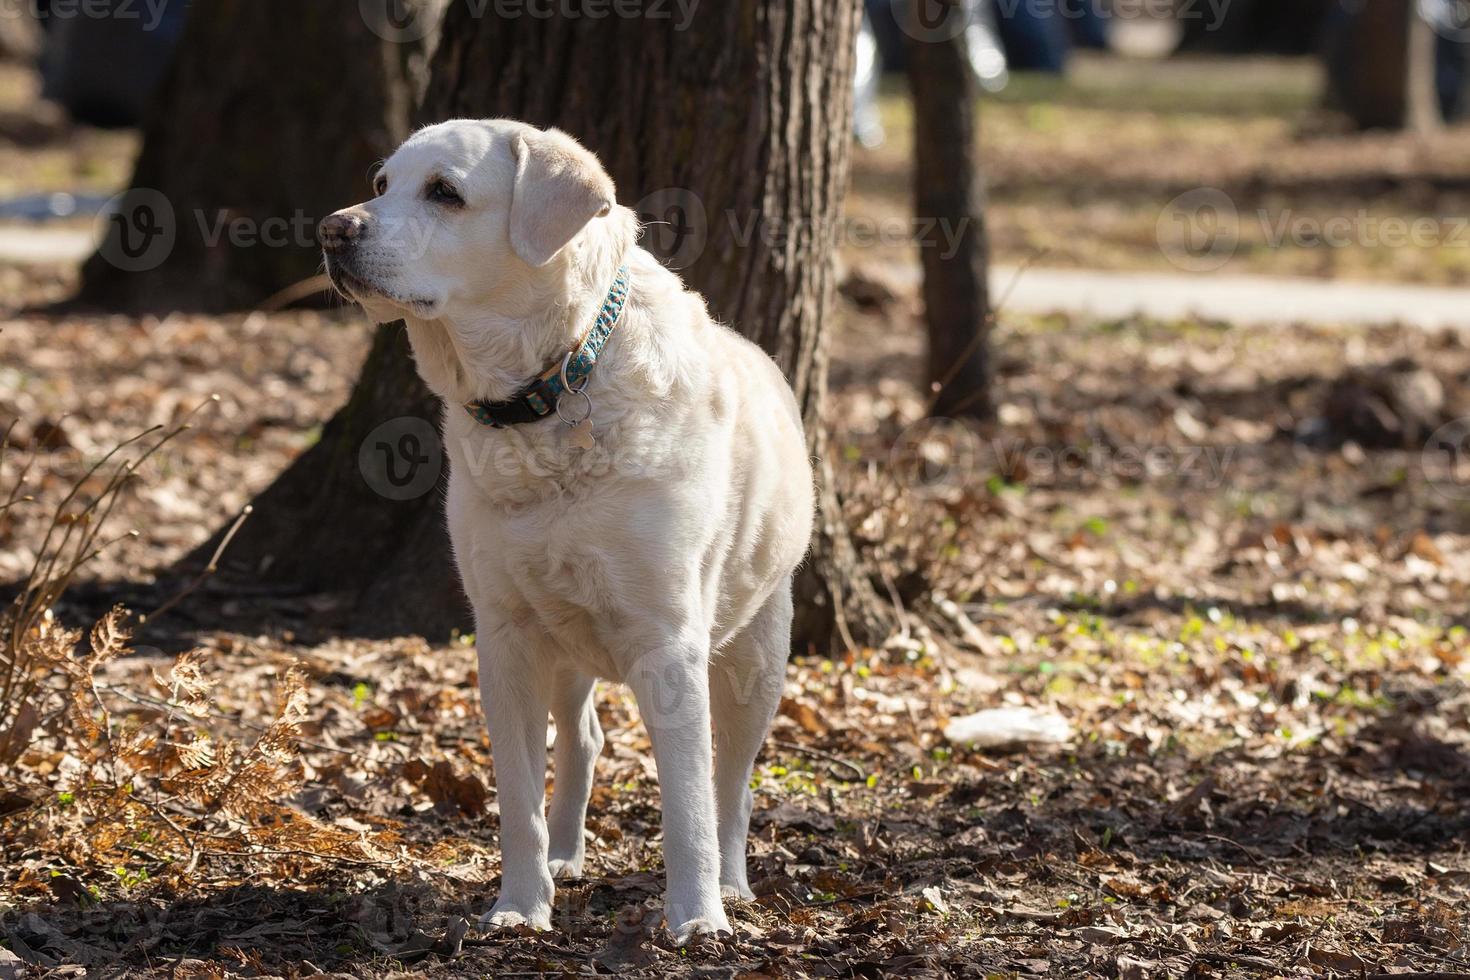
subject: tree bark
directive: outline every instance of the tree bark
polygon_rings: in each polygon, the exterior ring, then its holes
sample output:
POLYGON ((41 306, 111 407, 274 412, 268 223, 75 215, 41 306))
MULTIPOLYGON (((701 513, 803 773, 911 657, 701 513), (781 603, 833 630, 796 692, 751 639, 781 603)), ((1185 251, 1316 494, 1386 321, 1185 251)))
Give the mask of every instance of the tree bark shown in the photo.
POLYGON ((1346 113, 1360 129, 1405 129, 1420 132, 1435 130, 1443 122, 1436 89, 1436 37, 1431 27, 1418 12, 1418 0, 1361 0, 1333 44, 1329 57, 1329 103, 1346 113))
MULTIPOLYGON (((1187 53, 1212 53, 1310 55, 1320 50, 1325 25, 1332 7, 1338 0, 1232 0, 1226 4, 1213 6, 1202 2, 1176 3, 1182 35, 1178 50, 1187 53)), ((1130 0, 1126 10, 1136 17, 1139 12, 1157 8, 1152 0, 1130 0)))
MULTIPOLYGON (((384 38, 357 2, 302 3, 297 0, 197 0, 189 11, 177 58, 149 115, 134 176, 94 255, 83 267, 79 303, 113 310, 240 309, 313 275, 321 262, 314 231, 320 219, 338 207, 349 189, 366 188, 367 169, 406 136, 415 99, 414 60, 424 56, 424 41, 408 45, 384 38)), ((435 4, 436 0, 400 0, 411 5, 435 4)))
MULTIPOLYGON (((984 212, 984 190, 977 152, 976 87, 963 31, 950 38, 925 36, 923 31, 911 30, 908 35, 907 70, 912 93, 914 120, 914 203, 918 229, 928 229, 918 241, 923 272, 923 293, 928 340, 927 378, 932 392, 931 414, 941 417, 988 418, 992 412, 990 393, 988 258, 984 212)), ((957 16, 962 0, 951 0, 957 16)))
MULTIPOLYGON (((644 241, 705 296, 714 315, 761 344, 780 363, 801 401, 814 454, 824 458, 826 443, 821 417, 827 362, 823 340, 834 286, 833 247, 846 182, 850 133, 852 54, 858 21, 857 0, 751 0, 697 6, 688 25, 677 23, 677 5, 667 6, 668 18, 619 16, 479 17, 471 5, 454 4, 447 13, 418 120, 506 116, 569 131, 599 155, 618 186, 620 200, 659 221, 644 241)), ((470 620, 445 612, 445 595, 458 594, 458 579, 448 567, 441 494, 429 493, 390 509, 363 489, 357 463, 364 438, 385 419, 406 416, 438 420, 439 410, 415 375, 397 325, 381 329, 350 403, 328 426, 321 442, 266 491, 231 554, 257 568, 266 554, 302 586, 352 588, 359 597, 355 626, 440 636, 470 620)), ((877 608, 841 521, 830 472, 824 472, 819 539, 801 585, 798 644, 826 646, 837 621, 859 638, 878 629, 877 608)))

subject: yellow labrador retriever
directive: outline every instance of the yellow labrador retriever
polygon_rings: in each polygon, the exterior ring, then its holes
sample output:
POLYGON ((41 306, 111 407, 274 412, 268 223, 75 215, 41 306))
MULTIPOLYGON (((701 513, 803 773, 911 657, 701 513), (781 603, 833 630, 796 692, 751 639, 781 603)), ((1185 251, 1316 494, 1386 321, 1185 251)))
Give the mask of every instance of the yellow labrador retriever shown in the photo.
POLYGON ((666 871, 666 923, 678 940, 729 929, 720 897, 750 898, 745 859, 752 765, 781 697, 792 615, 791 579, 813 529, 812 475, 795 398, 776 365, 759 348, 711 319, 701 298, 636 244, 637 216, 616 203, 613 183, 594 155, 564 133, 506 120, 456 121, 425 128, 403 144, 376 175, 374 199, 329 216, 320 229, 329 274, 338 289, 380 321, 405 319, 418 371, 444 403, 443 431, 451 468, 446 509, 455 556, 476 616, 480 687, 493 751, 501 821, 502 891, 483 924, 549 929, 555 878, 582 875, 586 806, 602 736, 592 697, 595 677, 628 684, 649 732, 660 782, 666 871), (555 788, 547 815, 545 804, 547 714, 555 721, 555 788))

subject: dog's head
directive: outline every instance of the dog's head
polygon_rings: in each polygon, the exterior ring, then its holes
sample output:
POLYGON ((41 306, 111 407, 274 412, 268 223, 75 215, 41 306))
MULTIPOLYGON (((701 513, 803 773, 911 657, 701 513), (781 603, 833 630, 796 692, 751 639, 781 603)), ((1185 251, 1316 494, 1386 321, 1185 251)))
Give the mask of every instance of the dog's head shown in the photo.
POLYGON ((506 120, 456 120, 424 128, 405 142, 373 176, 373 199, 328 216, 318 229, 329 275, 338 292, 359 303, 379 321, 410 315, 428 320, 482 307, 508 284, 523 283, 571 253, 589 225, 615 209, 614 185, 594 155, 564 133, 506 120))

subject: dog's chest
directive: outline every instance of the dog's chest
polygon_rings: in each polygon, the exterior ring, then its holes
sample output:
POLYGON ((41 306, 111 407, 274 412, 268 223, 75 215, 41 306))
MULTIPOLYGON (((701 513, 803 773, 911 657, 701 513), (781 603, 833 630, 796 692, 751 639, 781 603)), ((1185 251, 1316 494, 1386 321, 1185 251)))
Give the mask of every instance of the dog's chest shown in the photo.
POLYGON ((464 582, 481 619, 494 618, 521 638, 526 646, 559 658, 572 657, 585 669, 605 677, 616 674, 598 639, 599 628, 616 615, 611 598, 616 595, 613 570, 616 544, 576 494, 565 490, 547 493, 546 478, 524 487, 524 503, 490 502, 457 473, 452 476, 448 510, 451 535, 464 582))

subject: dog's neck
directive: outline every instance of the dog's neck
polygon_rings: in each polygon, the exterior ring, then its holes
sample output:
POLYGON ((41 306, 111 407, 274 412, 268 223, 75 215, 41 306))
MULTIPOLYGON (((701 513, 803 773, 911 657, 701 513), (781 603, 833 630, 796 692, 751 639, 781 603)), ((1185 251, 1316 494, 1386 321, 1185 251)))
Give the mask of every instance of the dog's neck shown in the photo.
POLYGON ((636 218, 620 207, 598 227, 589 229, 550 264, 503 283, 475 312, 429 320, 405 317, 417 368, 430 390, 451 406, 478 400, 494 402, 510 399, 550 363, 572 349, 587 332, 636 235, 636 218))

